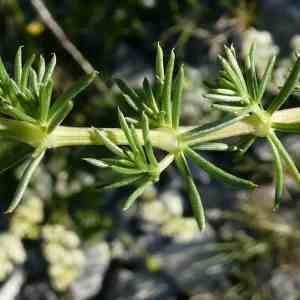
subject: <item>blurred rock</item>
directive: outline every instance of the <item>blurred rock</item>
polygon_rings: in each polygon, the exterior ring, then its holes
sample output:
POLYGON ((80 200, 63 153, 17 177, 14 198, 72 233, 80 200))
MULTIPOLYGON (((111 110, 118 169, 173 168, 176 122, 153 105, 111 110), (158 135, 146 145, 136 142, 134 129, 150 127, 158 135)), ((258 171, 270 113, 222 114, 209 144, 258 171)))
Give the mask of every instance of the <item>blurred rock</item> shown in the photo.
POLYGON ((104 300, 163 300, 177 300, 176 291, 165 279, 158 275, 145 272, 142 271, 134 272, 127 270, 121 270, 116 272, 115 276, 111 282, 111 286, 106 286, 107 294, 104 300))
POLYGON ((205 231, 199 234, 197 238, 187 243, 173 243, 156 252, 155 255, 159 261, 160 269, 167 273, 182 291, 192 296, 200 293, 204 293, 224 288, 227 284, 226 275, 226 267, 220 264, 207 264, 207 262, 215 254, 211 251, 207 250, 209 245, 216 242, 215 233, 213 229, 207 224, 205 231))
POLYGON ((58 300, 58 298, 54 292, 53 292, 48 284, 44 282, 37 282, 39 283, 34 283, 26 285, 22 290, 20 294, 17 298, 16 300, 58 300))
POLYGON ((21 269, 16 269, 13 273, 5 283, 0 289, 0 300, 14 300, 19 293, 23 284, 25 280, 25 277, 24 270, 20 268, 21 269))
POLYGON ((279 270, 275 271, 269 283, 269 288, 271 296, 271 299, 276 300, 283 300, 281 299, 290 300, 298 300, 300 297, 300 273, 295 271, 296 270, 291 271, 291 272, 283 270, 279 270))
POLYGON ((89 299, 97 294, 101 290, 103 281, 110 262, 110 251, 108 245, 104 242, 102 242, 88 249, 87 250, 85 255, 86 257, 86 261, 85 266, 79 278, 75 281, 71 287, 70 291, 71 299, 82 300, 89 299))

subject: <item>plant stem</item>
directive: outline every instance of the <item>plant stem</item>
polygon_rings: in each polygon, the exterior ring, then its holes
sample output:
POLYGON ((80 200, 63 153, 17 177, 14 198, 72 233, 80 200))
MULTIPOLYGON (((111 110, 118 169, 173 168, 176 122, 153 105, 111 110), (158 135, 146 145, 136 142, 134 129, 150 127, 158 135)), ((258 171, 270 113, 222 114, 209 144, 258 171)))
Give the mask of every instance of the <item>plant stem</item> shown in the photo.
MULTIPOLYGON (((94 138, 94 128, 85 128, 58 126, 51 134, 48 138, 47 144, 48 148, 53 148, 69 146, 100 145, 99 139, 94 138)), ((250 116, 239 122, 233 124, 221 129, 198 138, 195 143, 215 141, 236 136, 256 134, 258 129, 258 123, 250 116)), ((174 130, 163 128, 150 130, 149 137, 154 147, 170 152, 176 151, 178 144, 176 133, 174 130)), ((272 122, 276 122, 285 124, 300 123, 300 108, 293 108, 291 109, 287 109, 276 112, 272 115, 272 122)), ((115 143, 118 145, 127 145, 127 140, 122 130, 117 128, 102 128, 103 133, 115 143)), ((181 127, 177 130, 181 133, 193 128, 191 127, 181 127)), ((142 130, 137 130, 139 140, 143 144, 142 130)))

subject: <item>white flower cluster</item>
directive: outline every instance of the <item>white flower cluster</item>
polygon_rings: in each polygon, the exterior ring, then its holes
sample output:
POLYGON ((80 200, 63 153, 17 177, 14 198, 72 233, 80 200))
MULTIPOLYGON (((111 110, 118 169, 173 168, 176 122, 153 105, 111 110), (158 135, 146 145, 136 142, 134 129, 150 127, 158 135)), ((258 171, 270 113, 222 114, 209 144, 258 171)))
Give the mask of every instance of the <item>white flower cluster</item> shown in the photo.
POLYGON ((254 28, 250 28, 243 34, 242 39, 242 52, 244 57, 247 55, 250 48, 254 42, 256 46, 256 58, 257 68, 260 75, 262 75, 267 65, 269 58, 274 54, 279 53, 279 47, 274 44, 273 38, 271 34, 267 31, 260 31, 254 28))
POLYGON ((41 199, 31 194, 27 199, 24 200, 14 213, 11 219, 10 227, 10 231, 15 235, 21 238, 36 239, 39 235, 40 228, 39 224, 43 221, 44 215, 44 208, 41 199))
POLYGON ((0 235, 0 281, 2 281, 6 279, 11 273, 16 265, 24 263, 24 262, 26 258, 26 253, 21 241, 19 238, 9 233, 4 233, 0 235))
POLYGON ((67 229, 61 225, 47 225, 43 227, 42 236, 44 240, 43 251, 46 258, 49 264, 49 268, 48 272, 53 288, 58 291, 64 291, 69 288, 76 278, 79 276, 85 261, 84 253, 80 249, 80 240, 76 233, 67 229))

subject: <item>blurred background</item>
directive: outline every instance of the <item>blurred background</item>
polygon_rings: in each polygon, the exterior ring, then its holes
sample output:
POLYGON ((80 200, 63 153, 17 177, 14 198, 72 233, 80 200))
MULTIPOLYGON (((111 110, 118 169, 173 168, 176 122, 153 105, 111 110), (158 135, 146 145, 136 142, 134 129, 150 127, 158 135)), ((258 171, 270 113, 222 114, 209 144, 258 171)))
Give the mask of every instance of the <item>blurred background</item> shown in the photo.
MULTIPOLYGON (((10 216, 0 214, 0 300, 85 300, 90 299, 113 300, 272 300, 300 300, 300 191, 287 173, 285 177, 287 189, 280 211, 273 213, 272 159, 269 148, 263 142, 257 142, 243 160, 237 160, 234 153, 211 155, 207 157, 226 169, 259 183, 259 188, 252 193, 227 187, 197 169, 193 169, 205 206, 208 224, 204 232, 200 233, 192 217, 182 181, 175 169, 169 168, 158 185, 148 190, 134 207, 124 214, 121 206, 129 191, 124 188, 101 194, 92 188, 104 175, 101 170, 89 166, 80 159, 88 154, 99 158, 104 153, 102 149, 77 147, 50 151, 35 175, 29 191, 19 208, 10 216)), ((296 0, 214 0, 59 0, 0 0, 0 55, 10 70, 17 48, 23 44, 25 54, 40 53, 49 58, 54 51, 59 61, 55 73, 55 92, 59 93, 68 85, 93 68, 100 72, 100 78, 76 102, 74 109, 66 124, 80 126, 116 127, 116 105, 125 105, 111 78, 122 77, 133 87, 138 87, 146 75, 151 79, 155 56, 154 42, 160 41, 167 53, 175 46, 178 62, 185 62, 187 78, 183 104, 183 125, 204 124, 220 117, 220 113, 209 110, 202 97, 206 90, 206 82, 215 79, 218 73, 218 55, 222 53, 224 44, 234 43, 242 57, 254 40, 257 45, 257 69, 262 72, 270 55, 275 52, 280 55, 269 92, 272 97, 290 69, 293 51, 300 47, 300 3, 296 0)), ((3 212, 11 199, 22 168, 18 168, 2 174, 0 182, 0 207, 3 212)), ((300 167, 300 138, 294 135, 284 135, 283 141, 300 167)), ((1 139, 0 152, 0 165, 9 159, 9 154, 23 148, 1 139)), ((297 94, 289 105, 298 106, 297 94)))

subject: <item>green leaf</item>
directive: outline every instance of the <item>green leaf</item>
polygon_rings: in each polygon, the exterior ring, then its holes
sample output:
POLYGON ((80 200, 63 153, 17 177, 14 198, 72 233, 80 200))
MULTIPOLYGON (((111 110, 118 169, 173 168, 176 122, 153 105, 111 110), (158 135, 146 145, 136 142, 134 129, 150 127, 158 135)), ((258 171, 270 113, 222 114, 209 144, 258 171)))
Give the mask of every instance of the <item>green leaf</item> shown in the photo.
POLYGON ((142 116, 142 127, 144 144, 145 150, 147 154, 147 156, 151 165, 155 166, 157 165, 157 161, 155 156, 151 141, 149 137, 149 131, 150 133, 149 125, 149 121, 145 113, 143 113, 142 116))
POLYGON ((9 76, 6 70, 5 66, 1 57, 0 58, 0 79, 4 81, 7 81, 9 78, 9 76))
POLYGON ((157 104, 151 87, 149 82, 147 78, 145 78, 143 82, 143 84, 144 92, 149 104, 149 106, 154 113, 157 114, 159 113, 159 109, 157 104))
POLYGON ((192 129, 192 130, 185 132, 180 136, 186 140, 191 141, 195 140, 200 137, 212 132, 219 131, 219 130, 228 126, 236 123, 242 119, 249 115, 249 110, 245 110, 244 113, 238 116, 233 118, 231 117, 226 117, 221 120, 214 122, 211 123, 207 125, 203 125, 192 129))
POLYGON ((107 168, 109 167, 104 161, 92 158, 83 158, 83 160, 94 166, 98 167, 99 168, 107 168))
POLYGON ((37 97, 39 96, 39 88, 37 76, 36 72, 31 67, 29 73, 29 78, 30 88, 32 92, 33 90, 33 94, 37 97))
POLYGON ((25 63, 23 69, 21 81, 21 84, 22 90, 26 88, 28 84, 28 81, 30 69, 35 59, 35 54, 33 54, 25 63))
POLYGON ((237 61, 237 58, 233 47, 229 48, 225 46, 225 50, 228 60, 229 63, 232 69, 236 74, 237 75, 237 79, 239 83, 244 91, 247 91, 247 88, 245 80, 242 72, 237 61))
POLYGON ((273 113, 279 109, 285 102, 292 93, 295 87, 299 81, 300 75, 300 56, 298 56, 296 61, 291 72, 286 81, 284 85, 281 89, 279 93, 274 99, 271 103, 267 111, 272 114, 273 113))
POLYGON ((206 94, 205 96, 208 100, 220 102, 226 102, 230 103, 231 102, 235 103, 238 102, 242 102, 244 98, 239 96, 235 96, 219 94, 206 94))
POLYGON ((46 85, 45 85, 41 88, 40 103, 40 121, 42 125, 45 125, 47 121, 50 107, 52 94, 53 88, 53 81, 51 80, 49 80, 46 85))
POLYGON ((135 91, 126 84, 126 82, 121 79, 117 78, 115 81, 119 88, 122 92, 124 94, 129 96, 133 101, 133 102, 137 102, 139 101, 139 97, 135 91))
POLYGON ((257 186, 256 184, 252 183, 253 182, 238 177, 227 172, 216 166, 207 160, 191 149, 189 148, 188 147, 185 151, 186 155, 199 167, 211 175, 212 176, 221 179, 224 183, 235 186, 247 188, 253 188, 257 186))
POLYGON ((177 129, 179 125, 181 112, 181 108, 182 96, 184 84, 184 67, 182 64, 181 66, 175 80, 174 89, 173 102, 172 121, 172 127, 175 129, 177 129))
POLYGON ((237 146, 238 150, 238 157, 241 158, 248 150, 253 144, 255 142, 256 138, 257 137, 250 136, 246 136, 248 137, 243 138, 239 145, 237 146))
POLYGON ((300 175, 298 170, 294 162, 287 151, 278 138, 274 132, 273 132, 269 134, 269 137, 270 139, 276 147, 288 170, 294 178, 298 185, 300 185, 300 175))
POLYGON ((132 132, 129 127, 123 114, 121 110, 118 107, 118 111, 119 121, 120 125, 126 137, 128 142, 132 149, 135 154, 138 154, 139 151, 133 136, 132 137, 132 132))
POLYGON ((158 41, 157 45, 156 60, 155 68, 155 72, 157 79, 159 79, 160 82, 163 83, 165 78, 164 71, 163 51, 158 41))
POLYGON ((46 68, 45 73, 44 71, 43 83, 46 84, 52 77, 56 64, 56 56, 53 52, 52 57, 49 63, 46 68))
POLYGON ((271 146, 273 154, 273 158, 275 170, 275 204, 274 209, 278 209, 282 199, 282 198, 284 186, 284 176, 282 163, 280 155, 278 150, 276 146, 273 142, 271 138, 267 138, 271 146))
POLYGON ((194 145, 193 144, 192 149, 196 150, 205 151, 222 151, 235 150, 235 148, 231 147, 224 143, 206 143, 204 144, 194 145))
POLYGON ((300 123, 293 123, 289 124, 283 123, 272 123, 272 128, 274 128, 274 129, 282 132, 295 133, 300 133, 300 123))
POLYGON ((39 83, 42 83, 45 73, 46 65, 45 66, 45 61, 42 55, 40 55, 39 59, 38 74, 38 79, 39 83))
POLYGON ((26 168, 25 169, 20 182, 18 186, 12 202, 6 212, 6 213, 10 213, 14 211, 14 210, 18 205, 22 198, 27 187, 34 172, 38 166, 42 159, 45 153, 43 150, 37 157, 33 158, 30 159, 26 168))
POLYGON ((171 125, 172 123, 172 109, 171 98, 172 86, 173 72, 174 68, 175 54, 173 50, 172 49, 170 56, 167 66, 166 71, 166 76, 163 87, 161 103, 162 103, 161 107, 164 112, 165 110, 166 115, 165 117, 165 121, 167 125, 171 125))
POLYGON ((14 70, 14 72, 16 84, 20 86, 21 85, 22 77, 22 50, 23 46, 20 46, 18 49, 15 59, 14 70))
POLYGON ((116 178, 112 179, 110 179, 109 183, 103 184, 97 186, 97 189, 102 190, 102 189, 106 190, 111 189, 118 188, 126 186, 133 184, 144 177, 144 175, 129 175, 131 176, 126 175, 126 177, 122 176, 117 176, 116 178))
POLYGON ((126 102, 129 106, 130 107, 135 111, 138 112, 139 110, 139 109, 135 103, 132 99, 133 98, 131 98, 127 95, 126 94, 122 94, 123 97, 126 102))
POLYGON ((152 182, 147 179, 146 178, 142 184, 131 194, 125 203, 124 207, 123 208, 124 211, 128 210, 134 203, 138 197, 140 197, 148 187, 152 185, 152 182))
POLYGON ((68 101, 72 100, 80 93, 90 85, 91 83, 95 78, 97 74, 97 72, 93 72, 90 74, 85 76, 81 79, 77 81, 59 97, 58 97, 51 108, 50 112, 50 116, 54 115, 57 110, 61 107, 65 105, 68 101))
POLYGON ((213 108, 220 110, 224 112, 226 112, 234 114, 240 114, 244 112, 246 108, 242 106, 234 106, 218 104, 213 104, 212 107, 213 108))
POLYGON ((124 151, 114 143, 99 130, 95 128, 94 127, 94 131, 95 133, 97 138, 112 152, 116 155, 122 157, 126 156, 125 155, 124 151))
POLYGON ((13 167, 26 159, 32 151, 31 147, 25 144, 14 141, 0 136, 0 174, 13 167))
POLYGON ((52 132, 55 128, 61 124, 65 118, 66 118, 73 108, 73 102, 71 101, 67 101, 63 106, 59 107, 56 111, 50 118, 48 121, 48 133, 52 132))
POLYGON ((267 87, 267 86, 271 79, 272 74, 276 60, 277 56, 275 55, 273 55, 269 60, 266 68, 259 86, 258 91, 257 102, 261 102, 263 96, 267 87))
POLYGON ((205 216, 201 198, 197 188, 192 177, 190 170, 184 155, 185 154, 181 153, 176 157, 176 163, 185 181, 187 190, 189 197, 190 202, 193 213, 194 216, 200 230, 201 231, 205 229, 205 216))

